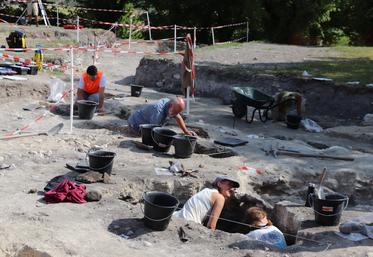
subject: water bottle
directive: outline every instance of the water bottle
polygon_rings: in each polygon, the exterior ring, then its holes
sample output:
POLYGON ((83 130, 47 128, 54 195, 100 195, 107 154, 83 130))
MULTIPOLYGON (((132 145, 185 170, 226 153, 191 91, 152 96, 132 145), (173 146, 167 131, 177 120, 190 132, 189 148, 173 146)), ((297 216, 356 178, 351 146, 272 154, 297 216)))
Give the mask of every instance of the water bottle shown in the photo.
POLYGON ((309 183, 307 192, 305 206, 307 207, 311 207, 311 195, 315 193, 315 184, 311 183, 309 183))

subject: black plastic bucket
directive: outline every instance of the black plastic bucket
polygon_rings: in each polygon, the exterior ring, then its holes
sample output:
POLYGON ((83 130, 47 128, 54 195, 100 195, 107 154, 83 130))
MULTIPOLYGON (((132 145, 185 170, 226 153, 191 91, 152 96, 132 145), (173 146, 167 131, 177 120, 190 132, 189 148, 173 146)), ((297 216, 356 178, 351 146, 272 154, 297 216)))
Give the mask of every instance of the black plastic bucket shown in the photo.
POLYGON ((286 123, 288 128, 294 129, 298 129, 300 124, 300 122, 302 119, 302 117, 298 115, 290 114, 289 113, 286 117, 286 123))
POLYGON ((108 151, 98 150, 96 151, 89 151, 87 155, 88 155, 89 161, 89 168, 92 170, 97 171, 101 173, 106 173, 111 174, 112 169, 114 161, 114 156, 115 158, 116 153, 108 151))
POLYGON ((80 119, 82 119, 91 120, 93 117, 95 112, 98 105, 98 103, 91 101, 83 100, 79 100, 78 102, 77 100, 78 110, 78 115, 80 119))
POLYGON ((312 198, 312 205, 314 210, 316 223, 325 226, 335 226, 339 224, 342 214, 343 210, 347 208, 349 199, 347 196, 339 194, 329 194, 325 196, 325 199, 318 199, 313 193, 312 198))
POLYGON ((144 193, 143 197, 144 201, 144 225, 152 230, 161 231, 165 230, 167 228, 173 213, 179 204, 179 201, 173 196, 169 194, 162 192, 153 191, 144 193))
POLYGON ((153 124, 143 124, 139 126, 140 128, 142 140, 142 143, 146 145, 152 146, 156 145, 155 144, 152 137, 152 129, 156 127, 160 127, 159 125, 153 124))
POLYGON ((173 139, 173 135, 174 137, 177 133, 175 131, 168 129, 160 127, 157 127, 152 129, 152 136, 154 143, 154 150, 155 150, 159 152, 168 152, 171 146, 173 139))
POLYGON ((132 85, 131 86, 131 96, 135 97, 139 97, 141 94, 143 86, 142 88, 142 86, 132 85))
POLYGON ((181 158, 189 158, 193 154, 196 144, 197 138, 192 136, 184 135, 175 135, 173 138, 173 144, 175 148, 175 156, 181 158))

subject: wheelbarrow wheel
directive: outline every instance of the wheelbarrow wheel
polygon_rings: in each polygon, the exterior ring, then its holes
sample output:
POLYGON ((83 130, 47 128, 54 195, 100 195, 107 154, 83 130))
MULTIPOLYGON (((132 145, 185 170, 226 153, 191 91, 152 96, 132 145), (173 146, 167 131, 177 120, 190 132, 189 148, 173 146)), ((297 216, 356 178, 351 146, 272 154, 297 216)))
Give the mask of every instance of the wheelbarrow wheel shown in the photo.
POLYGON ((246 105, 233 104, 232 107, 232 111, 235 117, 239 119, 243 118, 247 113, 247 109, 246 105))

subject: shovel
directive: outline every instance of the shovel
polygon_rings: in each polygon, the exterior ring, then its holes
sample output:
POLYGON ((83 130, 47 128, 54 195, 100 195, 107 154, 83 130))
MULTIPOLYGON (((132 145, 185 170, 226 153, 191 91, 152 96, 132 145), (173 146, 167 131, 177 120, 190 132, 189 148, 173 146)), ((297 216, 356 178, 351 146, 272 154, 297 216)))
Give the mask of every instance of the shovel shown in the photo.
POLYGON ((8 136, 0 137, 0 140, 5 140, 19 138, 27 137, 44 135, 49 136, 53 136, 59 133, 63 127, 65 125, 62 123, 60 123, 58 124, 47 131, 43 132, 33 133, 17 135, 8 136))
POLYGON ((322 172, 322 173, 319 185, 317 192, 317 195, 318 199, 325 199, 325 197, 323 187, 322 185, 324 181, 326 174, 326 170, 328 169, 324 168, 322 172))

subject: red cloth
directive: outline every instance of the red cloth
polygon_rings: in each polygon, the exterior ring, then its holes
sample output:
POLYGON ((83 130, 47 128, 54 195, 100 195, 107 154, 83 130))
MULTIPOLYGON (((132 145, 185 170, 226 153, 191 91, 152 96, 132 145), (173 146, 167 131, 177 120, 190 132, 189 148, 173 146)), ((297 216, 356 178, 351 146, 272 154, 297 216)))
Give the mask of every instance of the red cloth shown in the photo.
POLYGON ((86 187, 85 185, 77 184, 67 179, 66 180, 62 182, 55 188, 44 193, 44 195, 46 202, 51 203, 67 202, 80 203, 80 204, 86 202, 85 198, 86 194, 86 187))

